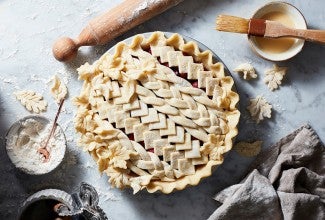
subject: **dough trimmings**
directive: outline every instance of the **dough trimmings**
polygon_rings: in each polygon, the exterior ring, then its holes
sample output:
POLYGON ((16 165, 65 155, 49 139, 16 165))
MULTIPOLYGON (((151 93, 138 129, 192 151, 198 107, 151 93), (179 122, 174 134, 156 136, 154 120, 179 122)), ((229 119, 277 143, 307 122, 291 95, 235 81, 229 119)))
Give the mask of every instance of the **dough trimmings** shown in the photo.
POLYGON ((266 70, 265 75, 264 81, 267 85, 270 90, 272 91, 276 89, 281 85, 283 78, 285 75, 287 71, 287 67, 280 67, 275 64, 274 64, 272 69, 266 70))
POLYGON ((250 99, 250 103, 248 107, 247 108, 250 113, 251 117, 258 123, 266 117, 269 118, 271 118, 272 105, 271 105, 266 101, 264 97, 260 96, 255 97, 257 98, 250 99))
POLYGON ((259 154, 260 153, 263 141, 256 141, 251 143, 247 142, 237 142, 239 143, 235 144, 234 149, 236 152, 242 156, 247 157, 253 157, 259 154))
POLYGON ((106 53, 97 61, 91 65, 87 63, 78 69, 79 79, 84 80, 83 87, 79 96, 73 100, 78 109, 75 118, 75 128, 80 135, 79 144, 84 150, 89 152, 97 163, 100 171, 106 173, 112 186, 120 188, 132 187, 135 193, 145 188, 150 192, 161 191, 165 193, 183 189, 188 185, 197 185, 201 178, 211 175, 211 168, 223 162, 223 154, 232 148, 232 140, 237 134, 237 126, 240 114, 236 107, 239 98, 238 94, 232 91, 233 81, 231 77, 224 75, 224 69, 222 63, 214 63, 210 51, 201 52, 195 42, 185 42, 180 35, 174 34, 167 39, 162 32, 155 32, 148 38, 137 34, 129 45, 123 42, 116 44, 114 54, 106 53))
POLYGON ((47 103, 43 98, 43 96, 33 91, 28 90, 25 90, 21 91, 13 92, 17 100, 19 100, 24 107, 29 111, 37 114, 43 111, 46 111, 47 107, 47 103))
POLYGON ((53 97, 57 103, 60 103, 62 99, 64 99, 67 95, 68 91, 66 85, 61 81, 57 75, 55 75, 52 79, 51 81, 53 82, 52 87, 51 85, 50 91, 53 97))
POLYGON ((249 63, 243 63, 239 65, 234 69, 235 72, 240 73, 242 74, 244 79, 247 80, 253 79, 257 78, 257 75, 255 70, 253 66, 249 63))

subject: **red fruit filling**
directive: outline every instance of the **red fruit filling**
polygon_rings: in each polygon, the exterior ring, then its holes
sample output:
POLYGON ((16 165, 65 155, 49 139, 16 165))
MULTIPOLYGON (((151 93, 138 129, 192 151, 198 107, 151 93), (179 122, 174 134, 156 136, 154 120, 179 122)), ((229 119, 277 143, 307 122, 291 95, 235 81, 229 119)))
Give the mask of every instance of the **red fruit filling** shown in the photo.
POLYGON ((191 83, 193 87, 198 88, 198 81, 195 81, 191 83))
POLYGON ((179 73, 178 76, 186 80, 187 80, 187 73, 179 73))
POLYGON ((129 139, 129 140, 134 141, 134 134, 132 133, 127 135, 129 139))
POLYGON ((168 63, 166 62, 164 63, 160 63, 163 65, 167 67, 169 67, 168 63))

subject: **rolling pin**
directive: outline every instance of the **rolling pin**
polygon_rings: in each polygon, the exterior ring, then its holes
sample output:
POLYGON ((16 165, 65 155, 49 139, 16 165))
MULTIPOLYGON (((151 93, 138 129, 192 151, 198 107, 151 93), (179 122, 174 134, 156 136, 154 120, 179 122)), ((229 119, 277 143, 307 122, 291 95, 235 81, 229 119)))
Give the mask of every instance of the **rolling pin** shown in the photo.
POLYGON ((76 39, 72 39, 67 37, 62 37, 55 42, 52 49, 54 57, 60 61, 68 61, 73 59, 76 57, 79 47, 84 46, 91 46, 104 44, 108 42, 132 28, 146 21, 183 1, 184 0, 125 0, 120 4, 108 11, 90 21, 86 27, 82 31, 76 39))

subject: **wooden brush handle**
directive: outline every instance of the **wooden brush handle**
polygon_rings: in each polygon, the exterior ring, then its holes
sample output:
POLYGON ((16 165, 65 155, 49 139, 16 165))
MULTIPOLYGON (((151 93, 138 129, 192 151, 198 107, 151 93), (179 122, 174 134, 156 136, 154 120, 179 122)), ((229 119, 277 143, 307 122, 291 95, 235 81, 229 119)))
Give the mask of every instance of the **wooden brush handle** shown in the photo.
POLYGON ((72 60, 76 55, 79 47, 84 46, 92 46, 106 43, 125 32, 134 27, 172 7, 184 0, 125 0, 120 4, 102 15, 97 17, 90 21, 88 25, 85 27, 77 38, 73 39, 66 37, 61 38, 54 43, 52 50, 55 58, 60 61, 65 61, 72 60))
MULTIPOLYGON (((313 42, 325 44, 325 30, 307 30, 290 28, 285 26, 280 23, 275 21, 271 21, 267 20, 266 22, 265 20, 265 26, 263 31, 265 31, 264 36, 267 37, 275 38, 282 37, 291 37, 298 38, 313 42)), ((255 20, 257 19, 253 19, 251 20, 255 20)))
POLYGON ((320 43, 325 44, 325 30, 305 30, 295 29, 297 30, 293 30, 293 32, 292 36, 307 40, 308 41, 320 43))

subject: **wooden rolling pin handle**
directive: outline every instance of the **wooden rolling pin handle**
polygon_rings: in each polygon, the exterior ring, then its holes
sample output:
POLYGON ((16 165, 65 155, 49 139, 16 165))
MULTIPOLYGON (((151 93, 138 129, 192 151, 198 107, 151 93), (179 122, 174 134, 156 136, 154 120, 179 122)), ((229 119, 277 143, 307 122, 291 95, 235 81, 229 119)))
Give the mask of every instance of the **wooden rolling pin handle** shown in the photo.
POLYGON ((159 14, 173 6, 174 6, 184 0, 125 0, 119 5, 100 16, 93 19, 89 23, 75 40, 67 37, 59 38, 54 44, 52 50, 55 58, 60 61, 68 61, 73 59, 77 54, 79 47, 84 46, 92 46, 106 43, 134 27, 159 14))

